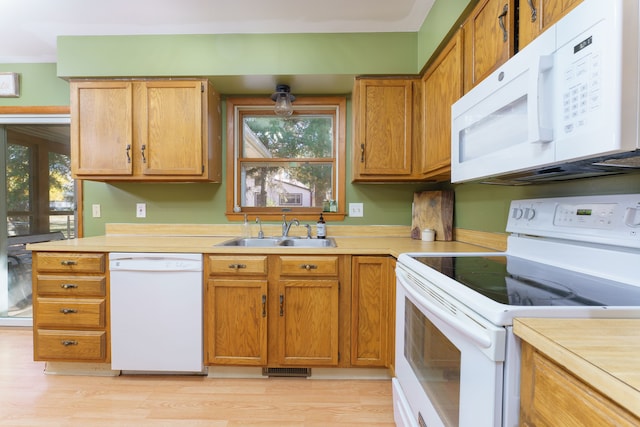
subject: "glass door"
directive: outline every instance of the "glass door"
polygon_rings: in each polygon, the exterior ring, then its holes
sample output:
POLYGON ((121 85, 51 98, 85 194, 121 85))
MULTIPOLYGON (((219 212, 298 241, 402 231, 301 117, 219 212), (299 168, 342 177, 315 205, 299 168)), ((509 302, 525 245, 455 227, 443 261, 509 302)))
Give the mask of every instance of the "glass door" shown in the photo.
POLYGON ((4 200, 1 210, 7 219, 7 227, 1 231, 0 260, 0 325, 31 325, 32 316, 31 252, 25 249, 28 244, 75 237, 76 216, 75 183, 71 175, 68 117, 65 123, 38 123, 34 123, 0 124, 0 147, 4 155, 0 165, 4 170, 0 183, 0 195, 4 200))

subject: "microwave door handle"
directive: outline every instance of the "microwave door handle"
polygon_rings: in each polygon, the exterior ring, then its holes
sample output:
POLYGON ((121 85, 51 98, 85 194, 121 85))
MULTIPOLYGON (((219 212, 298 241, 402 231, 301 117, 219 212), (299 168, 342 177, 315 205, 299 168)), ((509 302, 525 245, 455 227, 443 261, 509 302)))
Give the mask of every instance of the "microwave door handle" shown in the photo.
POLYGON ((528 97, 527 101, 529 114, 528 116, 529 142, 534 143, 543 143, 553 141, 553 130, 550 121, 545 120, 551 117, 552 109, 550 93, 544 93, 544 87, 542 83, 543 76, 548 73, 553 67, 553 55, 540 55, 535 58, 530 70, 528 97), (543 121, 542 117, 546 118, 543 121))
POLYGON ((490 337, 480 331, 477 325, 476 326, 472 326, 459 320, 436 305, 423 296, 418 294, 406 281, 406 278, 398 276, 398 280, 402 282, 403 289, 413 298, 421 304, 427 307, 430 312, 444 322, 456 329, 456 331, 467 337, 480 347, 487 349, 492 345, 490 337))

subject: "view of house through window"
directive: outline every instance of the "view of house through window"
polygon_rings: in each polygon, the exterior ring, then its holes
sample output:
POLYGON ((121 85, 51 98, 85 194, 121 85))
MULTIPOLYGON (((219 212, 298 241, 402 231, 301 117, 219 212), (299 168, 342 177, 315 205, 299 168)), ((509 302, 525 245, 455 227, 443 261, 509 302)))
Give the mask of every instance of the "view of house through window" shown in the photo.
POLYGON ((0 281, 0 308, 0 320, 10 318, 30 318, 32 314, 31 269, 31 253, 26 250, 26 244, 75 237, 75 184, 71 176, 69 136, 69 124, 20 124, 3 126, 3 150, 6 154, 4 183, 5 213, 7 220, 7 244, 2 249, 2 262, 6 264, 6 280, 0 281))
MULTIPOLYGON (((334 104, 325 105, 321 103, 298 105, 291 117, 282 117, 274 114, 272 105, 240 105, 243 99, 227 101, 238 102, 233 111, 235 126, 230 134, 235 135, 232 151, 236 153, 234 160, 235 172, 233 182, 234 205, 247 212, 266 213, 290 212, 315 214, 327 206, 338 206, 337 201, 344 188, 344 183, 339 182, 340 171, 344 169, 344 144, 340 131, 340 122, 344 120, 344 112, 334 104)), ((329 101, 333 98, 322 98, 329 101)))

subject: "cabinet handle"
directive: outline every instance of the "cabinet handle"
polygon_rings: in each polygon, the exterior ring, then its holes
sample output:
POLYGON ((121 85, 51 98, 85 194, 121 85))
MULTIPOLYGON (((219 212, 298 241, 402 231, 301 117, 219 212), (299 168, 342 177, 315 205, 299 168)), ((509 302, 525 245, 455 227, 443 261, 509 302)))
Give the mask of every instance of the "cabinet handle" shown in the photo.
POLYGON ((126 150, 127 163, 131 163, 131 159, 130 155, 131 145, 127 143, 126 150))
POLYGON ((363 144, 361 144, 361 163, 364 163, 365 149, 365 145, 363 144))
POLYGON ((77 265, 77 261, 73 260, 63 260, 62 262, 61 260, 61 265, 66 266, 70 266, 77 265))
POLYGON ((145 154, 146 146, 144 143, 141 147, 141 152, 143 163, 146 163, 146 159, 145 154))
POLYGON ((262 295, 262 316, 263 318, 266 317, 266 302, 267 298, 266 295, 262 295))
POLYGON ((66 315, 67 314, 73 314, 79 312, 75 309, 63 308, 59 310, 60 312, 61 313, 66 315))
POLYGON ((301 267, 299 268, 304 269, 308 271, 312 269, 316 269, 318 268, 317 265, 311 264, 303 264, 299 266, 301 267))
POLYGON ((527 2, 531 10, 531 22, 535 22, 537 19, 537 10, 534 4, 533 5, 533 0, 527 0, 527 2))
POLYGON ((230 269, 234 269, 236 270, 241 269, 245 269, 246 267, 246 265, 244 264, 231 264, 228 266, 230 269))
POLYGON ((508 4, 505 4, 503 8, 503 9, 502 13, 498 16, 499 24, 503 32, 503 42, 507 42, 508 39, 508 35, 507 30, 505 24, 505 19, 508 12, 508 4))
POLYGON ((74 289, 78 288, 78 285, 69 283, 65 283, 60 285, 60 287, 63 289, 74 289))
POLYGON ((280 294, 279 299, 280 304, 279 307, 279 313, 281 317, 284 316, 284 295, 282 294, 280 294))
POLYGON ((60 342, 63 346, 78 345, 78 342, 74 340, 64 340, 60 342))

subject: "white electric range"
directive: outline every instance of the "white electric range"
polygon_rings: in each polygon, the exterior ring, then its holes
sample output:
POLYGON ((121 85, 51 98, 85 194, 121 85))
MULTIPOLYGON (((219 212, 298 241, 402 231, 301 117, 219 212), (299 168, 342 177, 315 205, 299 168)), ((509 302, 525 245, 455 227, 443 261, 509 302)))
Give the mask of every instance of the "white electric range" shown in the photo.
POLYGON ((510 233, 506 252, 468 253, 410 253, 400 255, 397 266, 396 375, 393 381, 395 419, 398 426, 514 427, 518 425, 519 397, 520 341, 512 332, 513 317, 594 318, 640 318, 640 194, 616 195, 519 200, 511 203, 506 231, 510 233))

